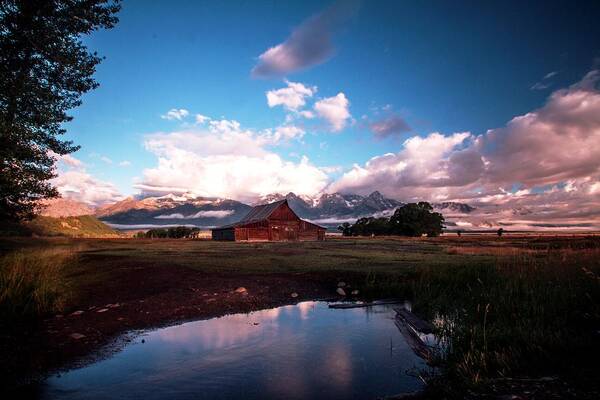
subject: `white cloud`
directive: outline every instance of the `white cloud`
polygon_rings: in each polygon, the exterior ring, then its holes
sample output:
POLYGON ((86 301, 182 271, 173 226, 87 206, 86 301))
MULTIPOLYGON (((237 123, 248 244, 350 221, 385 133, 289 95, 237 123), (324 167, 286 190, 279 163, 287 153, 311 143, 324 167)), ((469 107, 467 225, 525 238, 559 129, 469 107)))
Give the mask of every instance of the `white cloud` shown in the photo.
POLYGON ((102 161, 107 164, 111 164, 113 163, 112 159, 109 159, 111 158, 105 156, 101 156, 100 159, 102 161))
POLYGON ((115 186, 111 183, 99 180, 84 171, 76 170, 72 170, 64 172, 59 172, 58 177, 54 178, 51 182, 58 190, 64 198, 75 200, 91 205, 96 206, 103 204, 120 200, 123 198, 115 186))
MULTIPOLYGON (((260 197, 274 192, 285 193, 292 191, 299 194, 313 195, 321 191, 327 185, 327 175, 311 163, 305 156, 298 162, 285 161, 278 155, 267 150, 265 146, 272 143, 277 132, 256 133, 249 130, 244 130, 236 120, 210 121, 209 131, 183 131, 148 135, 145 142, 146 148, 158 157, 158 166, 144 170, 143 179, 136 187, 146 193, 190 192, 200 196, 230 198, 246 201, 252 201, 260 197)), ((301 132, 291 127, 280 127, 279 136, 296 136, 301 132)))
POLYGON ((515 117, 503 127, 489 130, 485 134, 475 137, 468 133, 445 135, 434 133, 424 137, 415 136, 405 141, 399 152, 374 157, 363 165, 356 165, 330 186, 327 191, 368 193, 376 189, 387 195, 408 201, 422 199, 435 201, 450 200, 469 202, 488 210, 500 205, 510 209, 528 209, 527 214, 505 215, 506 221, 516 221, 523 226, 530 224, 543 225, 549 221, 557 225, 600 223, 600 198, 596 194, 600 179, 600 93, 598 87, 600 73, 593 70, 578 83, 568 88, 554 91, 544 106, 527 114, 515 117))
POLYGON ((296 126, 292 125, 283 125, 275 128, 274 132, 268 131, 260 135, 259 139, 264 141, 266 145, 267 144, 276 144, 294 139, 300 139, 304 136, 305 132, 304 130, 296 126))
POLYGON ((49 181, 57 188, 62 197, 68 199, 85 203, 91 206, 97 206, 105 203, 117 201, 123 198, 117 188, 111 183, 100 180, 94 177, 85 170, 85 164, 81 161, 73 156, 67 155, 60 156, 53 152, 49 154, 56 159, 58 163, 54 171, 57 176, 49 181))
POLYGON ((312 97, 317 91, 317 87, 308 87, 300 83, 291 82, 286 80, 287 87, 279 89, 267 91, 266 94, 268 106, 272 108, 279 105, 291 111, 296 111, 301 108, 306 104, 306 98, 312 97))
POLYGON ((49 151, 48 154, 55 159, 57 163, 61 163, 65 165, 66 166, 74 168, 83 168, 85 165, 82 161, 75 157, 69 154, 64 155, 60 155, 52 151, 49 151))
POLYGON ((322 63, 331 57, 334 53, 334 48, 332 42, 332 33, 336 27, 354 13, 357 7, 357 2, 338 2, 324 11, 306 20, 292 32, 291 36, 282 43, 270 48, 260 55, 257 65, 252 70, 252 76, 262 78, 281 76, 322 63))
POLYGON ((329 123, 332 131, 337 132, 342 130, 346 126, 347 122, 351 117, 349 110, 349 106, 350 104, 344 93, 340 92, 336 96, 327 98, 317 101, 314 105, 314 109, 317 114, 318 115, 329 123))
POLYGON ((124 161, 119 162, 119 166, 123 167, 127 167, 131 166, 131 162, 127 160, 122 160, 124 161))
POLYGON ((201 124, 202 124, 210 120, 211 120, 211 118, 201 114, 196 114, 195 119, 196 119, 196 123, 201 124))
POLYGON ((164 115, 160 115, 162 119, 173 120, 177 120, 181 121, 189 115, 189 111, 185 109, 178 109, 174 108, 170 110, 164 115))
POLYGON ((396 154, 390 153, 371 158, 364 166, 355 165, 330 187, 329 191, 355 192, 361 194, 368 194, 375 190, 379 190, 389 196, 400 198, 406 198, 421 194, 431 193, 431 188, 439 187, 465 185, 474 182, 479 178, 483 165, 481 158, 478 154, 474 154, 467 149, 461 150, 467 140, 471 138, 470 133, 457 133, 449 136, 445 136, 439 133, 433 133, 425 137, 415 136, 405 141, 402 150, 396 154))

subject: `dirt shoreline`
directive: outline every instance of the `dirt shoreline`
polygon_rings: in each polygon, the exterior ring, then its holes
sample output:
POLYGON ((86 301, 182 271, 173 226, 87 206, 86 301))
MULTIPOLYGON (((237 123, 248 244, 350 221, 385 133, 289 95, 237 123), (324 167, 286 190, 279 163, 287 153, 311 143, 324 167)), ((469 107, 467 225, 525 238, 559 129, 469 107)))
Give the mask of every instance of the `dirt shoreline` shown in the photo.
POLYGON ((338 280, 351 278, 325 274, 257 274, 236 276, 201 272, 181 267, 175 267, 163 275, 160 270, 147 271, 140 266, 127 269, 133 272, 120 276, 119 282, 109 287, 90 287, 85 290, 86 295, 65 313, 47 317, 35 327, 29 327, 14 333, 8 340, 6 366, 10 369, 4 376, 10 380, 5 387, 14 390, 37 384, 51 374, 79 367, 109 356, 118 351, 132 339, 125 334, 150 330, 195 320, 207 319, 235 313, 243 313, 287 305, 309 300, 341 298, 335 291, 338 280), (235 291, 243 287, 245 291, 235 291))

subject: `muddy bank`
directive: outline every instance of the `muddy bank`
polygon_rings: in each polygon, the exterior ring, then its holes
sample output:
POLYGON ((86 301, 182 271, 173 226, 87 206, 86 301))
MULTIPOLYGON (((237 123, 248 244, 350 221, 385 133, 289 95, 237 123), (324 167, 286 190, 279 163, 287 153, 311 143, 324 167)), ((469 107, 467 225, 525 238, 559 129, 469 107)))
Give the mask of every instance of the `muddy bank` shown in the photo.
POLYGON ((49 372, 84 364, 105 356, 118 349, 120 344, 114 341, 128 331, 153 328, 190 320, 211 318, 227 314, 247 312, 315 299, 338 297, 335 290, 338 279, 349 281, 350 277, 339 277, 334 274, 243 274, 236 276, 214 273, 205 273, 183 267, 156 268, 122 264, 114 267, 107 266, 104 272, 114 277, 100 284, 95 280, 88 285, 81 287, 79 297, 62 313, 50 316, 34 325, 14 327, 3 334, 3 364, 5 387, 23 386, 29 382, 41 379, 49 372), (109 271, 115 267, 119 271, 109 271))

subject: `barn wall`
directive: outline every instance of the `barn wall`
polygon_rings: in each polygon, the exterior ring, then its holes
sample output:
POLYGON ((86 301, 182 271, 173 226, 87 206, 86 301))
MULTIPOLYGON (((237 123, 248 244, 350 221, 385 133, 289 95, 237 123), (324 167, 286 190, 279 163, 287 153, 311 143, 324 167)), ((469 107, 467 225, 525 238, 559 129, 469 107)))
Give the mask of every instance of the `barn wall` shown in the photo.
POLYGON ((309 222, 301 220, 291 209, 285 202, 270 214, 269 219, 252 222, 233 228, 213 230, 213 240, 259 241, 295 241, 299 240, 306 241, 324 240, 325 236, 325 229, 309 222))
POLYGON ((300 219, 291 209, 288 205, 284 203, 275 210, 271 214, 268 219, 270 221, 300 221, 300 219))
POLYGON ((266 241, 270 240, 269 229, 268 227, 260 227, 258 228, 249 228, 248 231, 248 240, 253 241, 266 241))

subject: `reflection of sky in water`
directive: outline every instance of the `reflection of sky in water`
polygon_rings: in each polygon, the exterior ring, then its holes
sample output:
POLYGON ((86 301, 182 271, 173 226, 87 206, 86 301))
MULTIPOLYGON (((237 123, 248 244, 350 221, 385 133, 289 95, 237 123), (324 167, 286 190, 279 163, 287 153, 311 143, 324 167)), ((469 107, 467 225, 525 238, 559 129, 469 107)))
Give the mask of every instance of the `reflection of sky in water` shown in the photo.
POLYGON ((425 366, 410 350, 391 319, 395 314, 391 307, 384 306, 339 310, 329 309, 324 302, 304 302, 297 305, 189 323, 153 331, 141 337, 111 358, 48 380, 44 390, 44 398, 75 399, 133 398, 148 399, 174 398, 179 399, 225 399, 234 397, 248 399, 319 399, 373 398, 417 389, 420 385, 416 379, 407 375, 405 370, 425 366))

